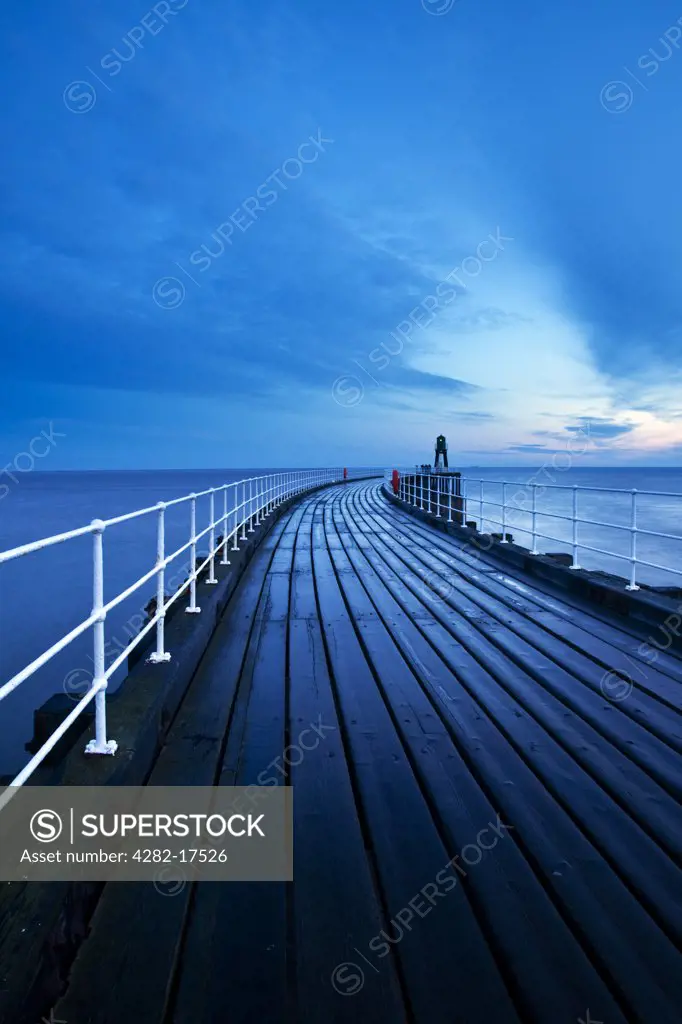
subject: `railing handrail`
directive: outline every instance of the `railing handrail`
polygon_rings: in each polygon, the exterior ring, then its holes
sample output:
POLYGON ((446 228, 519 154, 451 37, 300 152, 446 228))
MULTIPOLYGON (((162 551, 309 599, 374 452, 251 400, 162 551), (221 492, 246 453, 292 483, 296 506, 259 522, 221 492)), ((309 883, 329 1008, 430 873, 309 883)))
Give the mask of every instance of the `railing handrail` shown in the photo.
MULTIPOLYGON (((526 481, 485 477, 472 477, 459 470, 430 467, 428 475, 435 477, 453 475, 459 475, 462 480, 468 480, 474 482, 523 486, 537 486, 546 489, 557 489, 572 490, 577 487, 580 491, 591 491, 613 493, 631 494, 635 490, 639 494, 660 497, 667 497, 682 498, 682 492, 671 492, 645 489, 641 488, 622 488, 602 487, 580 484, 558 484, 526 480, 526 481)), ((419 475, 422 471, 421 466, 393 466, 400 472, 415 472, 419 475)), ((391 473, 388 469, 384 473, 391 473)))
POLYGON ((500 480, 492 478, 469 477, 461 473, 461 479, 476 482, 506 484, 506 485, 539 486, 545 488, 571 490, 576 488, 582 491, 590 491, 629 494, 635 491, 639 494, 674 497, 682 498, 682 492, 671 492, 648 490, 637 488, 623 488, 601 487, 579 484, 557 484, 531 481, 507 480, 500 480))
MULTIPOLYGON (((95 520, 85 526, 0 552, 0 564, 20 556, 81 536, 93 533, 95 529, 94 522, 102 523, 104 527, 112 526, 159 511, 159 502, 157 504, 104 520, 95 520)), ((163 503, 167 508, 231 488, 264 477, 249 477, 196 492, 191 492, 178 498, 168 500, 163 503)), ((303 470, 291 472, 309 472, 303 470)))
POLYGON ((537 539, 548 540, 572 548, 572 562, 570 569, 580 569, 578 554, 582 550, 626 561, 630 564, 630 574, 626 590, 640 590, 637 580, 637 566, 644 566, 682 577, 682 568, 666 566, 641 558, 637 552, 638 535, 682 542, 682 536, 638 526, 639 500, 641 496, 665 497, 682 499, 682 493, 650 490, 636 488, 626 489, 577 484, 555 484, 529 480, 523 481, 471 476, 458 472, 461 493, 454 492, 451 482, 456 479, 454 471, 439 471, 430 467, 428 471, 417 466, 400 470, 399 498, 407 503, 432 513, 433 500, 429 492, 425 499, 425 479, 446 481, 446 488, 437 487, 436 516, 440 517, 447 510, 451 522, 452 502, 443 503, 439 496, 447 494, 461 502, 459 510, 465 523, 469 516, 476 524, 476 528, 482 532, 484 523, 502 527, 501 544, 508 544, 508 513, 521 512, 531 517, 531 528, 516 527, 533 538, 530 554, 538 556, 537 539), (581 492, 620 494, 630 497, 629 523, 609 523, 587 518, 578 514, 578 500, 581 492), (624 531, 630 535, 630 549, 628 554, 590 545, 580 540, 578 528, 580 524, 624 531), (571 491, 573 498, 571 514, 537 508, 537 488, 571 491), (572 524, 572 540, 542 533, 537 527, 537 516, 549 519, 558 519, 572 524), (531 490, 531 507, 522 507, 507 500, 507 486, 531 490), (483 484, 495 484, 502 487, 502 502, 483 494, 483 484), (502 519, 497 519, 490 515, 484 515, 484 506, 502 509, 502 519), (480 484, 479 494, 469 494, 467 484, 480 484), (406 483, 412 474, 416 483, 406 483))
POLYGON ((300 470, 280 470, 232 481, 104 520, 95 519, 88 525, 25 544, 0 552, 0 564, 87 535, 93 536, 93 606, 90 615, 35 658, 0 687, 0 702, 37 671, 89 629, 93 630, 93 681, 74 708, 13 780, 0 801, 0 809, 10 799, 16 788, 24 783, 88 705, 95 700, 95 738, 86 745, 86 752, 92 754, 115 754, 117 743, 106 736, 106 691, 109 679, 152 629, 156 628, 156 646, 148 661, 154 663, 169 661, 171 654, 165 648, 164 622, 168 609, 189 589, 188 613, 200 614, 201 610, 196 604, 196 582, 201 573, 208 569, 207 583, 216 585, 215 560, 222 553, 220 564, 229 565, 228 550, 234 551, 277 507, 290 498, 326 485, 362 477, 381 477, 384 469, 364 468, 359 469, 319 468, 300 470), (104 582, 103 539, 107 530, 122 523, 151 514, 157 515, 157 550, 154 565, 129 586, 105 603, 104 582), (157 581, 156 606, 154 614, 110 666, 105 665, 105 624, 108 613, 155 577, 157 581), (190 503, 190 539, 169 555, 165 550, 165 515, 167 508, 190 503), (167 599, 165 593, 165 571, 169 564, 189 549, 191 555, 189 576, 167 599), (196 501, 207 495, 210 501, 208 525, 197 533, 196 501), (207 557, 197 564, 196 544, 208 535, 209 551, 207 557), (216 495, 223 493, 222 509, 216 510, 216 495), (228 493, 233 487, 235 500, 228 508, 228 493), (223 530, 217 541, 216 528, 223 530))

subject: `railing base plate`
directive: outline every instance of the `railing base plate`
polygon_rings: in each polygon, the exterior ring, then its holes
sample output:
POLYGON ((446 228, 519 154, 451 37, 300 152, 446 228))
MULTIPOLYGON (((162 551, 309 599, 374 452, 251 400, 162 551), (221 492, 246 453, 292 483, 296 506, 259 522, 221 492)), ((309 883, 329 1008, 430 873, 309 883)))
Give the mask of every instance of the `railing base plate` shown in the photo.
POLYGON ((100 746, 95 739, 89 741, 85 748, 85 753, 90 755, 94 754, 103 755, 114 755, 118 748, 117 742, 112 740, 107 741, 103 746, 100 746))

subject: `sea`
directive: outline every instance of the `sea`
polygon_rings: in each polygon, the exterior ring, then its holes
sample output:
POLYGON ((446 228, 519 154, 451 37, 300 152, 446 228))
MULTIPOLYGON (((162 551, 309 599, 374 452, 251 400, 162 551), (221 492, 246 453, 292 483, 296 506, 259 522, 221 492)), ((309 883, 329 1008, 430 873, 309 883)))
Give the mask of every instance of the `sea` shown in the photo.
MULTIPOLYGON (((593 522, 579 526, 580 565, 625 576, 629 572, 631 489, 658 494, 638 494, 638 557, 653 565, 638 567, 640 581, 656 586, 682 586, 682 468, 556 468, 550 465, 540 468, 464 469, 467 516, 489 531, 500 530, 502 482, 506 481, 506 499, 515 508, 507 513, 507 529, 519 543, 530 547, 532 484, 536 484, 537 518, 540 551, 569 551, 573 525, 564 517, 571 514, 574 486, 595 489, 578 491, 578 516, 593 522), (648 536, 646 530, 669 535, 665 538, 648 536)), ((262 469, 179 471, 87 471, 35 472, 17 475, 0 501, 0 551, 83 526, 96 518, 107 519, 194 492, 273 471, 262 469)), ((84 536, 0 565, 0 685, 89 616, 92 604, 92 536, 84 536)), ((86 632, 0 702, 0 776, 16 773, 29 759, 24 746, 33 736, 33 713, 53 693, 67 693, 75 702, 92 682, 92 633, 86 632)), ((152 567, 156 556, 156 516, 148 515, 108 529, 104 535, 105 601, 112 599, 152 567)), ((107 663, 111 664, 142 626, 145 606, 156 591, 153 579, 110 612, 106 621, 107 663)), ((189 504, 172 507, 166 513, 166 552, 174 551, 187 541, 189 534, 189 504)), ((186 579, 190 559, 186 552, 167 571, 167 593, 186 579)), ((208 523, 208 497, 197 500, 197 529, 208 523)), ((126 674, 123 665, 109 683, 113 692, 126 674)))

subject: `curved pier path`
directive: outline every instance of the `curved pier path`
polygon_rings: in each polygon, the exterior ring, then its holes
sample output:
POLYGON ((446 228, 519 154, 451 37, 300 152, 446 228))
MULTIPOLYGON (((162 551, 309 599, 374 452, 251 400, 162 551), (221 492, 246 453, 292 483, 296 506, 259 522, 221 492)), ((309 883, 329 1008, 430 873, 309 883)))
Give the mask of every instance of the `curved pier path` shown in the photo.
POLYGON ((464 544, 425 526, 388 502, 376 481, 336 487, 307 497, 277 523, 254 557, 204 657, 154 769, 149 784, 290 784, 294 786, 295 880, 293 884, 144 884, 106 886, 53 1018, 73 1024, 134 1022, 190 1024, 416 1022, 423 1024, 679 1022, 682 1011, 682 770, 682 661, 661 652, 653 664, 636 654, 642 638, 485 560, 464 544))

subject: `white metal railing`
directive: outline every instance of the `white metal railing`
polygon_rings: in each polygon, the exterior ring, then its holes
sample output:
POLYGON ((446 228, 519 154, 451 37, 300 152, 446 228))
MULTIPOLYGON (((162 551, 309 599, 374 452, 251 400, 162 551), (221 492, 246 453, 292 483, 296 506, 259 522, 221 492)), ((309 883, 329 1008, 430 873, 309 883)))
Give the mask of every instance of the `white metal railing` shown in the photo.
MULTIPOLYGON (((189 589, 189 600, 185 612, 199 615, 196 591, 197 578, 207 569, 207 584, 216 584, 215 563, 218 556, 222 565, 229 564, 228 552, 236 550, 265 518, 287 499, 331 483, 367 476, 382 476, 383 470, 312 469, 300 471, 284 471, 241 480, 164 502, 106 520, 93 520, 89 525, 0 552, 0 564, 87 535, 93 538, 93 606, 89 616, 0 687, 0 702, 6 698, 25 681, 81 635, 93 629, 93 683, 73 709, 9 785, 16 788, 24 783, 89 704, 95 700, 95 736, 85 747, 88 754, 115 754, 117 742, 107 737, 106 716, 106 693, 108 681, 135 648, 155 629, 155 649, 148 659, 152 664, 168 661, 172 654, 165 648, 164 621, 169 608, 189 589), (104 535, 112 526, 154 514, 157 521, 156 563, 130 586, 108 602, 104 602, 104 535), (156 581, 156 610, 150 620, 109 666, 105 666, 105 626, 108 613, 155 577, 156 581), (165 531, 165 513, 168 508, 189 503, 189 540, 170 554, 166 554, 165 531), (187 551, 191 554, 189 578, 167 599, 165 593, 165 572, 169 564, 187 551), (209 523, 197 533, 196 514, 197 498, 209 497, 209 523), (208 537, 208 555, 197 565, 197 543, 208 537), (216 530, 221 530, 221 539, 216 540, 216 530)), ((7 801, 2 797, 0 807, 7 801)))
POLYGON ((431 512, 438 517, 447 517, 447 522, 453 522, 453 510, 462 514, 462 509, 458 508, 457 501, 460 496, 457 485, 458 476, 450 471, 439 471, 428 472, 419 467, 410 467, 397 470, 386 470, 384 474, 385 486, 392 487, 393 473, 398 472, 398 497, 405 502, 424 511, 431 512), (429 482, 428 487, 425 481, 429 482))
MULTIPOLYGON (((419 466, 399 471, 399 498, 409 504, 440 517, 447 515, 451 522, 453 504, 465 521, 475 521, 478 530, 483 532, 485 523, 501 526, 501 544, 509 543, 507 532, 514 512, 529 516, 529 529, 517 527, 532 538, 531 554, 539 555, 538 540, 543 539, 565 545, 570 549, 572 557, 570 569, 580 569, 579 552, 585 551, 625 561, 629 564, 629 581, 625 589, 638 590, 638 565, 682 577, 682 558, 678 569, 673 564, 663 565, 638 556, 638 540, 639 536, 682 542, 682 536, 642 527, 637 523, 643 498, 682 498, 680 493, 648 490, 537 483, 459 476, 459 495, 455 484, 458 477, 435 471, 423 472, 419 466), (624 523, 609 522, 580 516, 580 497, 582 493, 596 495, 619 495, 627 497, 628 521, 624 523), (579 530, 580 525, 621 531, 629 538, 627 553, 609 550, 581 540, 579 530), (538 489, 568 492, 572 495, 570 514, 538 506, 538 489), (571 524, 570 539, 543 532, 538 528, 538 517, 545 519, 555 519, 571 524), (508 488, 530 493, 527 508, 508 500, 508 488), (486 484, 501 488, 498 500, 484 494, 486 484), (501 519, 484 511, 491 507, 500 509, 501 519)), ((390 486, 391 470, 385 473, 386 485, 390 486)))

